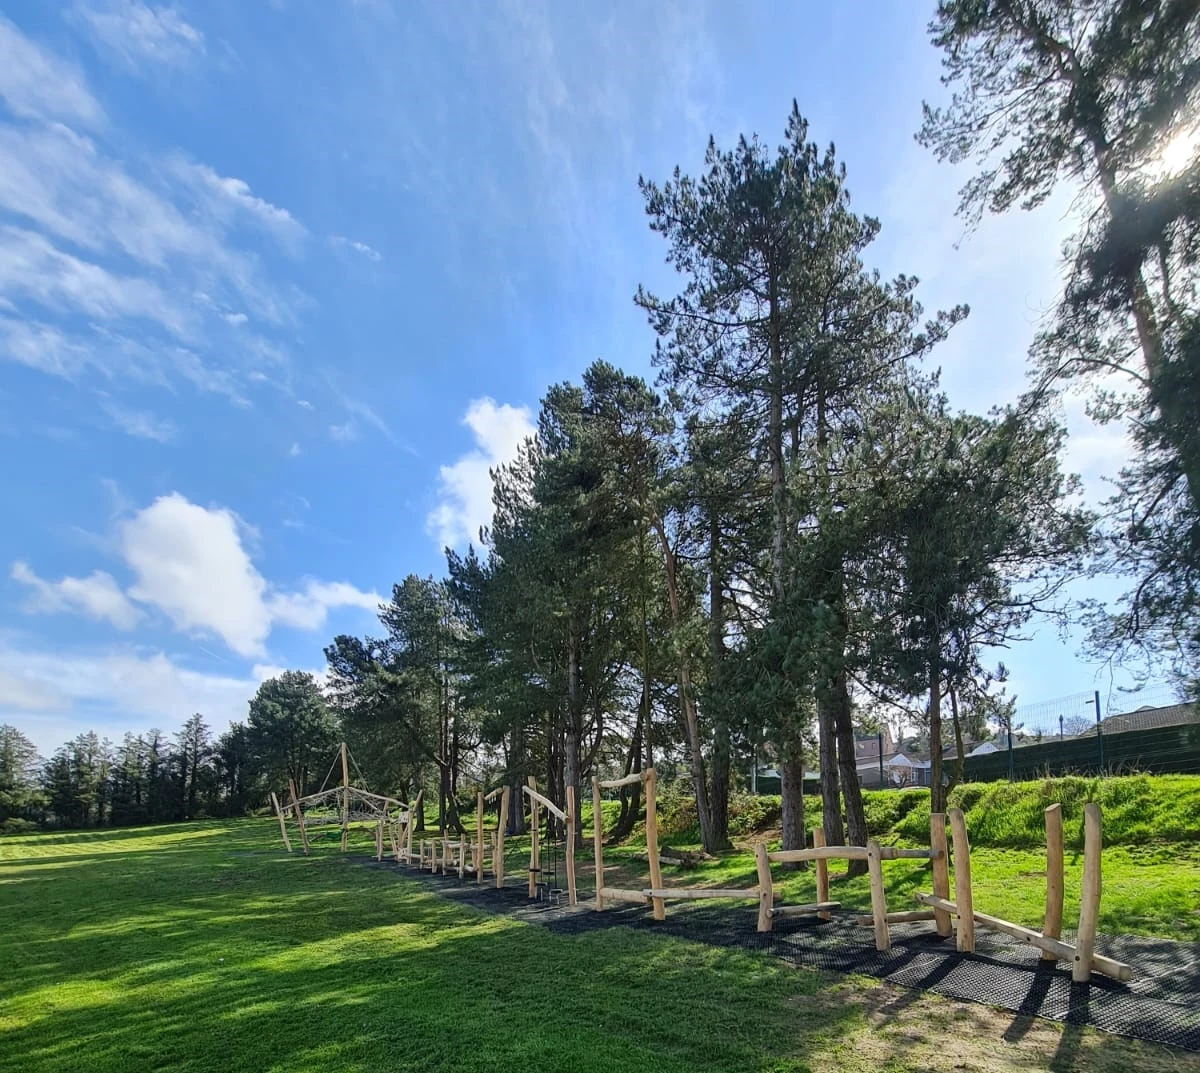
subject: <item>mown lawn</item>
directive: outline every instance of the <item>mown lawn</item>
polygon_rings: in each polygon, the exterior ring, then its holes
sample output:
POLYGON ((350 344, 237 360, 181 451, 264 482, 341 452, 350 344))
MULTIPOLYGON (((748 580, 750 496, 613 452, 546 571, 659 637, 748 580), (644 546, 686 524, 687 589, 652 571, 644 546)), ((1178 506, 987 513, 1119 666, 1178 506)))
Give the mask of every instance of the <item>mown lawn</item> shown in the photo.
POLYGON ((227 1071, 573 1070, 754 1071, 1074 1068, 1200 1071, 1199 1057, 887 988, 875 982, 792 970, 767 958, 619 928, 571 937, 449 904, 396 871, 362 867, 363 842, 349 859, 323 849, 309 858, 283 853, 272 822, 252 821, 0 839, 0 1072, 227 1071))

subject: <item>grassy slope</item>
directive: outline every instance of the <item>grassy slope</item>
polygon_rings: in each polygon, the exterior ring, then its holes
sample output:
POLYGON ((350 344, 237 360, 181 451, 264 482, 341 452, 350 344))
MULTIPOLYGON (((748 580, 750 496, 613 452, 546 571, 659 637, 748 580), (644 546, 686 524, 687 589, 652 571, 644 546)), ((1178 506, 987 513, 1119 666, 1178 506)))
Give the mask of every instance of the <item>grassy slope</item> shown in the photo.
POLYGON ((1200 1058, 880 987, 788 969, 766 958, 620 929, 572 938, 450 905, 391 871, 368 868, 334 855, 287 856, 276 848, 273 825, 262 821, 0 839, 0 897, 6 920, 0 942, 0 1072, 29 1073, 170 1069, 193 1073, 254 1071, 529 1070, 725 1070, 799 1073, 804 1070, 1085 1068, 1200 1069, 1200 1058))

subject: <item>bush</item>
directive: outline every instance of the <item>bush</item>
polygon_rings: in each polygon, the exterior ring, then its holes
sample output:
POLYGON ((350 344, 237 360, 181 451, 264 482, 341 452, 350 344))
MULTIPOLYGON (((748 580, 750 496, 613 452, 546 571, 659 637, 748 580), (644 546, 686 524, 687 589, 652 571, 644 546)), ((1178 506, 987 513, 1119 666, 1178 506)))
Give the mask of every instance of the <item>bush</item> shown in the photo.
POLYGON ((0 835, 11 835, 32 833, 41 829, 37 823, 26 819, 15 817, 11 817, 0 824, 0 835))

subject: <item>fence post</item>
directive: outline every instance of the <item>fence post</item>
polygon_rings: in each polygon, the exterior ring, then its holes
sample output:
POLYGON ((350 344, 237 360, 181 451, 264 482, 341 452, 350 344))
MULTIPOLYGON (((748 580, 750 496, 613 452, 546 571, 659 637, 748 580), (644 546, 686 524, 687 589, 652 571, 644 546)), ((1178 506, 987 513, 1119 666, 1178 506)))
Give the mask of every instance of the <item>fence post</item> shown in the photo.
POLYGON ((1103 736, 1101 725, 1101 718, 1100 699, 1099 690, 1094 690, 1094 702, 1096 719, 1098 754, 1098 775, 1103 778, 1104 772, 1104 759, 1103 736))

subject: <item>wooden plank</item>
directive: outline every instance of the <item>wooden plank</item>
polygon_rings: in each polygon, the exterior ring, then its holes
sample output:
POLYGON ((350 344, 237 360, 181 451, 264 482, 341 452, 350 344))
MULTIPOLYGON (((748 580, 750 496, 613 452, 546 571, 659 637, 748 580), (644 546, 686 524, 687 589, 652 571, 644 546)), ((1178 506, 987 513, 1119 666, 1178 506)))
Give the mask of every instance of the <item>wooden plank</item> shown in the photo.
MULTIPOLYGON (((950 896, 946 818, 944 813, 933 813, 930 818, 930 837, 931 849, 937 850, 938 854, 932 859, 932 878, 933 892, 935 896, 948 900, 950 896)), ((944 938, 951 936, 952 928, 950 914, 940 909, 934 911, 935 930, 938 935, 944 938)))
POLYGON ((804 904, 786 905, 770 908, 769 912, 771 917, 785 917, 817 914, 820 917, 827 918, 830 910, 840 908, 840 901, 819 901, 819 902, 804 904))
MULTIPOLYGON (((817 902, 828 902, 830 893, 829 888, 829 874, 827 858, 817 858, 816 866, 817 902)), ((827 844, 824 829, 819 827, 813 831, 813 849, 825 848, 827 844)), ((831 913, 823 911, 819 915, 819 919, 827 921, 831 919, 831 913)))
POLYGON ((866 847, 850 846, 828 846, 819 848, 772 851, 767 855, 772 863, 797 863, 803 861, 813 861, 827 859, 867 860, 867 851, 866 847))
POLYGON ((495 878, 495 885, 497 889, 503 888, 504 882, 505 853, 504 846, 507 825, 509 817, 510 791, 509 786, 503 786, 501 796, 500 813, 496 839, 496 849, 493 860, 493 867, 495 878))
POLYGON ((595 876, 595 911, 603 911, 603 895, 604 875, 601 783, 598 777, 593 776, 592 781, 594 866, 595 876))
POLYGON ((340 754, 343 777, 343 784, 341 830, 341 849, 344 853, 347 847, 349 816, 349 787, 348 764, 348 750, 344 740, 340 746, 340 754))
POLYGON ((536 777, 530 774, 527 781, 527 787, 522 787, 523 791, 534 790, 533 795, 530 800, 531 814, 531 834, 530 861, 528 875, 528 897, 532 899, 536 898, 537 890, 537 884, 540 872, 539 823, 538 801, 541 797, 536 791, 536 777))
POLYGON ((292 853, 292 846, 286 828, 286 823, 280 803, 276 794, 272 791, 270 794, 271 801, 277 816, 283 841, 288 852, 292 853))
POLYGON ((507 787, 501 786, 484 795, 484 801, 489 802, 502 795, 503 791, 507 787))
POLYGON ((887 906, 881 864, 880 847, 874 839, 868 841, 868 868, 876 950, 885 951, 890 948, 890 935, 887 922, 887 906))
MULTIPOLYGON (((1044 812, 1047 857, 1046 876, 1046 905, 1042 932, 1044 936, 1057 939, 1061 936, 1064 896, 1064 846, 1061 803, 1055 803, 1046 808, 1044 812)), ((1057 960, 1057 956, 1051 951, 1043 950, 1042 957, 1047 960, 1057 960)))
POLYGON ((640 782, 645 781, 646 771, 634 773, 619 779, 599 781, 601 789, 614 789, 640 782))
MULTIPOLYGON (((656 796, 657 777, 654 769, 650 768, 645 771, 646 823, 646 835, 651 887, 657 889, 663 888, 658 841, 656 796)), ((654 920, 660 921, 665 919, 665 903, 661 897, 655 897, 652 901, 654 920)))
POLYGON ((576 847, 576 791, 574 786, 569 785, 565 788, 566 800, 566 855, 566 861, 568 900, 569 906, 575 906, 577 902, 576 871, 575 853, 576 847))
POLYGON ((601 892, 603 898, 607 900, 644 904, 651 900, 641 891, 638 891, 620 888, 604 887, 601 892))
MULTIPOLYGON (((912 911, 890 912, 886 915, 887 924, 916 922, 934 920, 937 914, 946 912, 942 910, 929 909, 912 911)), ((857 925, 862 926, 874 926, 874 915, 859 915, 854 918, 857 925)), ((950 914, 945 913, 947 920, 950 914)))
POLYGON ((1084 862, 1073 974, 1074 982, 1086 982, 1091 974, 1101 895, 1101 815, 1099 806, 1093 802, 1084 805, 1084 862))
POLYGON ((963 910, 958 914, 958 922, 956 930, 956 946, 959 952, 975 952, 973 903, 970 864, 970 849, 964 815, 961 809, 951 809, 948 813, 951 825, 954 870, 955 902, 963 910))
POLYGON ((565 822, 566 818, 566 812, 549 799, 536 791, 533 787, 527 786, 522 788, 524 793, 544 807, 550 812, 565 822))
MULTIPOLYGON (((1007 934, 1053 955, 1056 960, 1074 962, 1076 955, 1076 947, 1061 940, 1048 937, 1035 930, 992 916, 976 912, 972 920, 981 927, 1007 934)), ((1092 970, 1126 983, 1133 978, 1133 969, 1130 965, 1102 955, 1093 955, 1092 970)), ((935 908, 940 908, 958 917, 958 907, 953 903, 929 894, 918 893, 913 896, 917 901, 935 908)))
POLYGON ((682 900, 723 899, 757 899, 759 895, 758 887, 739 889, 700 888, 665 888, 647 888, 643 892, 647 897, 682 900))
POLYGON ((765 842, 754 843, 754 851, 758 881, 759 901, 757 928, 758 932, 768 932, 772 930, 772 910, 774 895, 769 856, 765 842))

